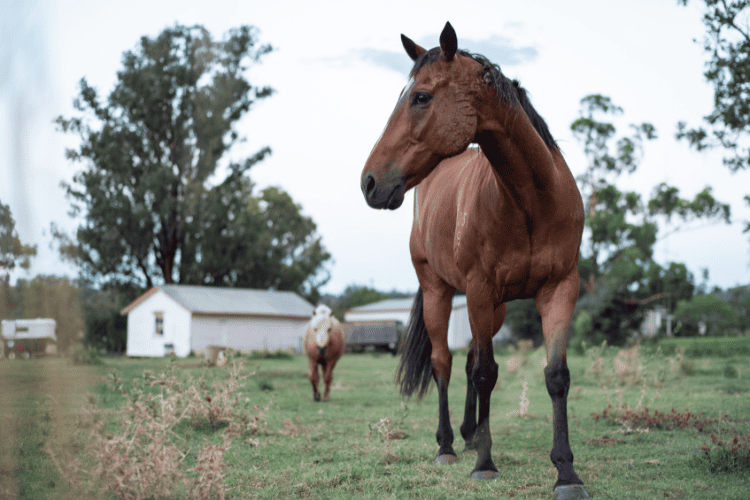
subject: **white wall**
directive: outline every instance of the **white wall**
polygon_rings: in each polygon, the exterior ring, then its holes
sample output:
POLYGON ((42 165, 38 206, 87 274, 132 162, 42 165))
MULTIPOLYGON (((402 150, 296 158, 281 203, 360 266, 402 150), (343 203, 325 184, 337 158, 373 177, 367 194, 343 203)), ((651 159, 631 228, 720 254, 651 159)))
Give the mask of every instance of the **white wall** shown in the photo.
POLYGON ((350 312, 345 313, 344 321, 349 322, 384 321, 400 321, 404 326, 408 325, 411 313, 411 309, 407 310, 398 310, 376 311, 350 312))
POLYGON ((279 318, 269 318, 245 316, 231 317, 193 315, 192 322, 192 342, 191 349, 198 353, 204 353, 207 346, 212 345, 218 345, 225 346, 245 352, 266 349, 270 351, 292 348, 299 353, 302 339, 309 319, 279 318))
POLYGON ((128 315, 128 335, 126 352, 128 356, 155 356, 159 357, 165 355, 164 344, 173 344, 175 354, 182 357, 187 356, 190 351, 189 335, 190 331, 190 312, 179 304, 162 290, 158 290, 130 311, 128 315), (164 318, 163 327, 164 331, 163 335, 156 335, 155 330, 155 312, 162 312, 164 318))

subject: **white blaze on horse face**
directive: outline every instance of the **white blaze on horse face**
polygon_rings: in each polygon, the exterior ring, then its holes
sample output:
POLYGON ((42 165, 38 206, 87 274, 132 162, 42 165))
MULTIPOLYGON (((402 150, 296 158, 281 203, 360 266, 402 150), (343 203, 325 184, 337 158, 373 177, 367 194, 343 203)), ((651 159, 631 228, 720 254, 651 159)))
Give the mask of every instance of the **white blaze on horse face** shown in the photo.
POLYGON ((328 343, 328 333, 331 323, 327 318, 322 321, 315 327, 316 331, 316 344, 320 347, 325 347, 328 343))
POLYGON ((414 77, 411 77, 404 88, 401 92, 391 116, 385 126, 378 139, 372 149, 372 151, 376 149, 378 145, 389 125, 393 116, 402 104, 404 97, 408 98, 415 83, 414 77))

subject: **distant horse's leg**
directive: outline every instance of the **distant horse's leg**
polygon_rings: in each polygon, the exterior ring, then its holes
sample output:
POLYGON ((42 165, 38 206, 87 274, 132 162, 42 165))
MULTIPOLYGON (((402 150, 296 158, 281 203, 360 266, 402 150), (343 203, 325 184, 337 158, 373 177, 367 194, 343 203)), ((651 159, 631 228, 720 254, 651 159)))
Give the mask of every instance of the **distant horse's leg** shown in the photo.
POLYGON ((551 459, 558 471, 558 479, 554 487, 554 500, 567 500, 589 498, 582 481, 575 472, 573 466, 573 456, 569 443, 567 413, 567 399, 570 383, 570 373, 567 366, 566 357, 567 334, 578 293, 579 285, 578 273, 576 271, 563 281, 540 290, 536 298, 537 306, 541 315, 548 363, 544 371, 547 390, 552 400, 554 433, 551 459))
POLYGON ((333 369, 336 363, 336 360, 328 360, 323 366, 323 373, 325 388, 323 399, 325 402, 329 401, 330 393, 330 386, 332 382, 333 376, 333 369))
POLYGON ((448 398, 448 386, 450 381, 452 356, 448 347, 447 335, 452 299, 455 290, 435 276, 431 283, 425 283, 421 275, 420 280, 424 296, 423 303, 423 317, 432 347, 431 359, 433 370, 433 376, 437 385, 439 401, 439 421, 436 436, 440 448, 434 463, 443 464, 453 464, 456 460, 456 456, 453 446, 454 436, 450 421, 448 398))
POLYGON ((313 397, 314 401, 320 401, 321 397, 317 387, 319 379, 318 370, 318 361, 312 357, 308 355, 309 365, 309 378, 311 382, 313 390, 313 397))
MULTIPOLYGON (((460 428, 462 436, 465 441, 465 451, 476 449, 473 440, 477 425, 476 415, 477 393, 471 380, 474 364, 474 340, 472 339, 469 347, 466 366, 467 384, 467 389, 464 418, 463 422, 460 428)), ((502 326, 506 312, 506 305, 502 304, 495 309, 495 314, 493 328, 493 334, 497 332, 502 326)))

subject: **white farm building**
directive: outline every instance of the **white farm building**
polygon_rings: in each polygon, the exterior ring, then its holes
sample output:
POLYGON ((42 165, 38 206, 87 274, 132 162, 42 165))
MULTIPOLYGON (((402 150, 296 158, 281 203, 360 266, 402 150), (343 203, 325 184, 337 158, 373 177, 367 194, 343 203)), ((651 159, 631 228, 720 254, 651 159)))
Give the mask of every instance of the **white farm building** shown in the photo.
POLYGON ((165 285, 153 287, 120 312, 128 317, 126 352, 128 356, 163 356, 172 352, 181 357, 187 356, 192 350, 197 354, 206 353, 208 346, 222 346, 245 352, 264 349, 272 351, 283 349, 301 350, 301 341, 313 311, 314 307, 294 292, 181 285, 165 285))
MULTIPOLYGON (((404 328, 408 325, 414 298, 389 299, 347 310, 345 314, 345 322, 351 322, 385 321, 392 320, 403 322, 404 328)), ((467 307, 467 300, 465 295, 454 295, 452 302, 452 308, 448 328, 448 344, 450 349, 467 348, 472 338, 467 307)), ((494 340, 510 337, 511 331, 508 325, 504 324, 494 340)))

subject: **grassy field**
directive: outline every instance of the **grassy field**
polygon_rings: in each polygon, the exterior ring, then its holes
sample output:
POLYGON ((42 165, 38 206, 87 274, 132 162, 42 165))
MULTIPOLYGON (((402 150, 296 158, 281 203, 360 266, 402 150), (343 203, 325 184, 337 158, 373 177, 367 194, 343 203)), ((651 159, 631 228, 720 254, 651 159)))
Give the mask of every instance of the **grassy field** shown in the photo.
MULTIPOLYGON (((434 389, 423 401, 401 401, 393 382, 397 359, 387 354, 348 354, 336 366, 330 403, 313 403, 304 356, 276 359, 236 358, 234 368, 208 368, 198 359, 106 359, 103 366, 73 366, 66 358, 0 362, 0 498, 306 498, 490 498, 549 499, 557 473, 548 458, 552 441, 551 404, 544 385, 542 351, 496 355, 501 374, 492 402, 493 458, 501 473, 498 481, 477 483, 468 479, 477 454, 464 454, 459 430, 465 390, 465 353, 456 353, 449 399, 459 461, 453 466, 431 465, 436 452, 437 400, 434 389)), ((750 359, 745 356, 694 359, 639 350, 589 349, 586 356, 568 358, 573 382, 569 403, 570 435, 577 470, 593 499, 707 498, 748 498, 750 488, 750 359)))

